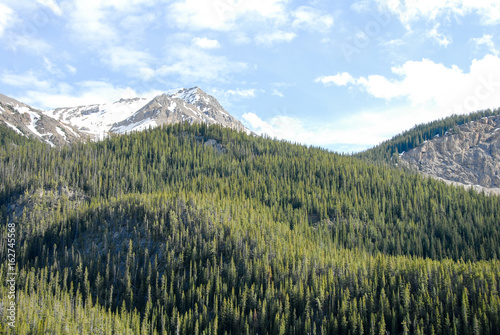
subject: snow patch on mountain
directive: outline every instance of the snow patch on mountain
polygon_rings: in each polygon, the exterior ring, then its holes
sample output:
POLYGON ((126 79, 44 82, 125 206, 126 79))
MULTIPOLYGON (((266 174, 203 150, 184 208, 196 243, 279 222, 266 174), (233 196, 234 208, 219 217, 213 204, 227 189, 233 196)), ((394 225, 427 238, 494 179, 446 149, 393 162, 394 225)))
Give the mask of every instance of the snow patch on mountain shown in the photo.
POLYGON ((143 98, 136 98, 132 99, 121 99, 113 103, 65 108, 60 108, 46 112, 51 116, 65 123, 69 124, 98 138, 104 137, 115 123, 119 122, 131 116, 138 110, 148 103, 147 99, 143 98))
POLYGON ((6 125, 12 129, 17 133, 21 135, 25 136, 27 136, 23 134, 18 128, 6 121, 3 121, 6 125))

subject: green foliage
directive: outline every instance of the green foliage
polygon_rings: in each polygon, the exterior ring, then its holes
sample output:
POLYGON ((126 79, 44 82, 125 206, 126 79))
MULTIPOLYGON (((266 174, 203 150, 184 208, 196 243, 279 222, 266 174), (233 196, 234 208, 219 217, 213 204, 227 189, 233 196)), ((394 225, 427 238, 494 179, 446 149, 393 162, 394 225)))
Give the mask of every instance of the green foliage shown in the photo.
MULTIPOLYGON (((186 334, 377 334, 382 333, 433 334, 462 333, 497 334, 500 327, 500 271, 499 198, 460 189, 383 165, 377 166, 355 158, 274 140, 250 136, 215 126, 179 124, 97 142, 56 149, 31 142, 0 153, 2 224, 16 222, 18 245, 19 331, 23 333, 186 334), (219 151, 203 143, 206 139, 215 139, 228 150, 219 151)), ((0 299, 6 302, 5 264, 0 264, 0 299)), ((0 258, 5 259, 5 231, 2 227, 0 258)), ((0 309, 0 326, 6 329, 6 320, 0 309)))

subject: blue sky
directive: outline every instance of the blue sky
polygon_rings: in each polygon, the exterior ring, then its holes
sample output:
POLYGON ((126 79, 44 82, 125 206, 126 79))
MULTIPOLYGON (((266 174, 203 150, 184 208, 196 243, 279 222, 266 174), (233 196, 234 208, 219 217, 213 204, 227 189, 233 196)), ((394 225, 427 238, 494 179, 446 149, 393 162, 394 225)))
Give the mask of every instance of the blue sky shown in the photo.
POLYGON ((115 101, 122 97, 151 96, 176 88, 198 86, 216 97, 227 110, 256 132, 265 132, 271 136, 343 152, 352 152, 371 147, 419 123, 481 109, 500 107, 500 2, 485 0, 361 0, 357 1, 225 0, 3 0, 0 4, 0 92, 39 108, 49 108, 115 101))

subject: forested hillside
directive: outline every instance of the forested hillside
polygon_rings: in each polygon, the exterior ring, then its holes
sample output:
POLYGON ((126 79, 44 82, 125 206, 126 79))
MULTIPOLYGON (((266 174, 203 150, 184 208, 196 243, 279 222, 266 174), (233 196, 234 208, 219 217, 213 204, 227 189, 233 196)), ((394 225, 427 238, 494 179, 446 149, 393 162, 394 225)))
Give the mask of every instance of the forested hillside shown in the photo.
MULTIPOLYGON (((0 308, 0 333, 15 334, 386 334, 500 334, 500 230, 500 198, 467 191, 383 165, 377 166, 354 157, 245 134, 217 126, 179 124, 128 135, 115 136, 100 142, 53 148, 37 141, 22 141, 7 131, 0 150, 1 260, 6 259, 7 222, 16 223, 18 278, 18 317, 15 331, 8 327, 5 310, 0 308)), ((0 264, 0 290, 3 303, 7 303, 6 264, 0 264)))
POLYGON ((418 125, 407 131, 395 136, 391 139, 382 143, 374 148, 367 150, 356 155, 357 157, 378 163, 390 163, 393 156, 410 150, 418 146, 424 142, 438 136, 443 136, 446 132, 451 131, 457 126, 486 117, 496 115, 500 115, 500 108, 493 110, 485 110, 463 115, 455 115, 428 123, 418 125))

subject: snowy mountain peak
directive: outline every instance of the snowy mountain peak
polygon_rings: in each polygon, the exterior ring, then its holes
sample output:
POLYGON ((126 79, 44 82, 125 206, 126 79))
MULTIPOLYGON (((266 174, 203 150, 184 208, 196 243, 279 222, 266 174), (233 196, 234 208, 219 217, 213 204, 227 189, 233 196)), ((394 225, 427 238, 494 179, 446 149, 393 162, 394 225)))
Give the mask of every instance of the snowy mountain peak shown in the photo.
POLYGON ((170 124, 180 122, 190 122, 188 123, 200 122, 210 124, 218 124, 238 130, 248 132, 248 131, 240 122, 225 111, 215 98, 207 94, 197 87, 186 89, 181 89, 170 91, 156 97, 135 113, 126 119, 113 125, 110 131, 117 133, 125 133, 140 130, 165 124, 170 124))
POLYGON ((174 93, 167 94, 171 97, 180 99, 192 104, 194 104, 202 98, 208 96, 208 95, 196 86, 191 88, 185 89, 187 88, 180 89, 178 90, 174 93))
POLYGON ((251 133, 239 121, 228 113, 224 109, 214 97, 206 93, 198 87, 175 89, 157 96, 151 100, 139 97, 131 98, 123 98, 112 103, 83 105, 75 107, 66 107, 45 111, 38 110, 9 97, 0 94, 0 119, 4 124, 20 133, 33 135, 52 145, 57 145, 78 140, 85 140, 89 139, 98 140, 103 138, 110 133, 127 133, 133 131, 140 131, 152 127, 180 122, 217 124, 244 132, 251 133))

